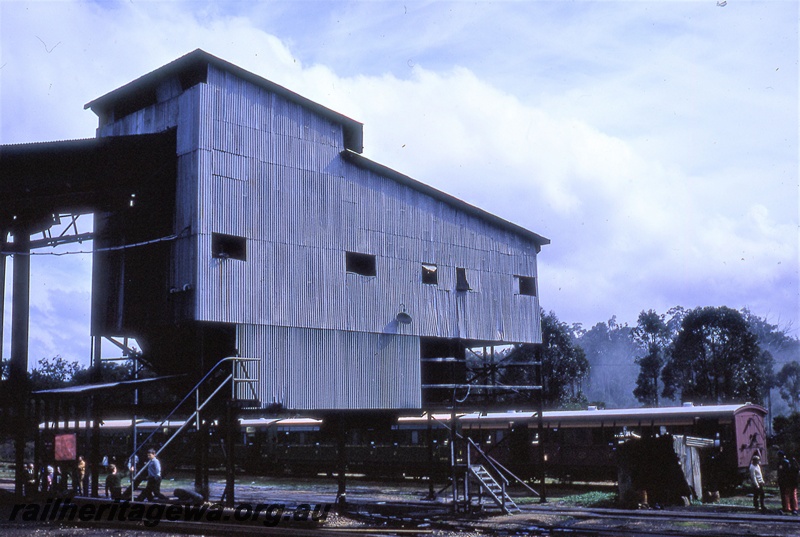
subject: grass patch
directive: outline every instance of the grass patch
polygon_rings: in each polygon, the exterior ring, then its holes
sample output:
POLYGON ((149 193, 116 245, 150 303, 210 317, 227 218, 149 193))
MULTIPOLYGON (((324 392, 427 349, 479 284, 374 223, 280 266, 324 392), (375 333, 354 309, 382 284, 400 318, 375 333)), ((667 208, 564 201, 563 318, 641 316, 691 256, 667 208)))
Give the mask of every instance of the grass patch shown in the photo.
POLYGON ((710 530, 713 526, 706 522, 681 521, 675 522, 676 526, 695 529, 702 530, 710 530))
POLYGON ((608 492, 595 491, 578 494, 568 495, 553 500, 551 502, 559 505, 581 507, 595 507, 612 508, 617 506, 618 495, 614 492, 608 492))

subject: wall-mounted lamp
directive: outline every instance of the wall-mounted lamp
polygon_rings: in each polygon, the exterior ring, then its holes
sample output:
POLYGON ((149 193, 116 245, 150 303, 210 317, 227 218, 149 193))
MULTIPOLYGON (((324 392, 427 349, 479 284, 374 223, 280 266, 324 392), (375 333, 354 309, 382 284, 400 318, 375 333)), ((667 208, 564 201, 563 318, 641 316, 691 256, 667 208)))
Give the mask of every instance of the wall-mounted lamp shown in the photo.
POLYGON ((401 304, 401 308, 400 312, 396 315, 396 319, 398 323, 403 324, 407 325, 412 323, 412 317, 406 312, 406 308, 404 304, 401 304))

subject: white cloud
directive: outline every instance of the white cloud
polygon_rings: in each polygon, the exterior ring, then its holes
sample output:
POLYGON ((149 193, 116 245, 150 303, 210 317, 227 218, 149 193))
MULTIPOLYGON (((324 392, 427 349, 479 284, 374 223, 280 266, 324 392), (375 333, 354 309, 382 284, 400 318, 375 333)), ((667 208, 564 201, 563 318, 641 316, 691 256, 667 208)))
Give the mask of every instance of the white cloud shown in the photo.
MULTIPOLYGON (((750 306, 754 313, 776 315, 798 326, 797 7, 791 3, 737 3, 720 10, 695 3, 656 2, 628 3, 423 4, 411 2, 406 6, 365 3, 328 6, 286 3, 224 5, 215 3, 1 3, 0 142, 7 143, 93 136, 96 120, 83 104, 194 49, 202 48, 364 123, 366 156, 553 239, 540 255, 542 304, 566 321, 590 325, 616 314, 621 322, 635 322, 639 310, 702 305, 750 306)), ((74 267, 52 268, 53 282, 31 289, 43 316, 32 330, 58 331, 55 309, 61 296, 79 300, 89 284, 66 284, 74 267)), ((64 339, 42 337, 43 345, 68 345, 64 339)), ((33 286, 50 281, 40 273, 33 286)))

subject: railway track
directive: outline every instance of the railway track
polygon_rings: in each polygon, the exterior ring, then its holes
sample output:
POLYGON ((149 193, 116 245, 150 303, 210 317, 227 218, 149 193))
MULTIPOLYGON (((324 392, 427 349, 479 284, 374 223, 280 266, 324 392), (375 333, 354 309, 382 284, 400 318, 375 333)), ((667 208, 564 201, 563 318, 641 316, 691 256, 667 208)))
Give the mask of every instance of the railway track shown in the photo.
MULTIPOLYGON (((27 537, 33 532, 42 537, 70 534, 64 532, 71 530, 97 537, 108 535, 136 537, 155 531, 163 534, 216 535, 227 537, 272 536, 294 535, 302 537, 340 537, 433 535, 439 537, 474 535, 500 536, 519 535, 565 537, 646 536, 686 537, 731 535, 749 537, 771 537, 800 536, 800 517, 782 516, 776 513, 764 514, 734 510, 727 512, 709 512, 696 509, 630 510, 603 508, 584 508, 534 504, 522 506, 522 514, 491 516, 490 506, 485 506, 486 512, 478 515, 453 514, 448 504, 422 501, 387 502, 383 501, 351 502, 337 514, 335 506, 329 513, 297 523, 293 517, 298 505, 286 505, 286 511, 272 519, 273 525, 265 523, 266 518, 242 520, 233 508, 221 511, 216 519, 194 519, 181 516, 174 521, 164 516, 134 520, 116 520, 123 517, 101 517, 104 519, 61 523, 30 516, 22 509, 12 516, 11 505, 0 506, 0 534, 16 537, 27 537)), ((107 505, 111 503, 103 500, 77 498, 74 502, 80 505, 107 505)), ((140 504, 155 509, 158 504, 140 504)))
POLYGON ((584 508, 532 505, 522 506, 522 513, 514 515, 481 517, 451 516, 442 517, 440 505, 426 514, 423 510, 414 511, 414 506, 407 504, 397 507, 386 503, 379 505, 364 505, 349 515, 365 522, 381 523, 386 531, 389 521, 409 532, 422 521, 426 523, 426 528, 455 535, 478 531, 486 535, 527 535, 585 537, 614 535, 627 536, 654 536, 681 537, 698 536, 775 537, 800 536, 800 517, 783 516, 776 513, 706 512, 688 510, 642 510, 638 511, 601 508, 584 508))

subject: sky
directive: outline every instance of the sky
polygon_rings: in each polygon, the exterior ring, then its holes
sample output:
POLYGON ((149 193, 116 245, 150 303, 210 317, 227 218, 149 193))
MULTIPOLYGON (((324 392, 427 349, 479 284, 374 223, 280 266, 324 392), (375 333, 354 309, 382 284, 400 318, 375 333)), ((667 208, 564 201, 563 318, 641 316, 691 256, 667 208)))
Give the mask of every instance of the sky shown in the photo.
MULTIPOLYGON (((21 2, 0 0, 0 145, 93 137, 98 119, 84 104, 199 47, 364 124, 364 156, 551 239, 539 256, 540 305, 568 324, 581 323, 587 328, 616 316, 617 322, 635 325, 640 311, 715 306, 746 308, 797 337, 800 324, 798 137, 798 3, 794 1, 641 1, 359 2, 299 1, 183 2, 179 1, 21 2)), ((32 258, 30 364, 55 355, 88 364, 91 255, 38 255, 32 258)), ((11 261, 7 263, 4 356, 10 355, 11 261)), ((89 251, 92 244, 74 244, 37 253, 89 251)), ((81 217, 81 231, 91 229, 91 218, 81 217)))

